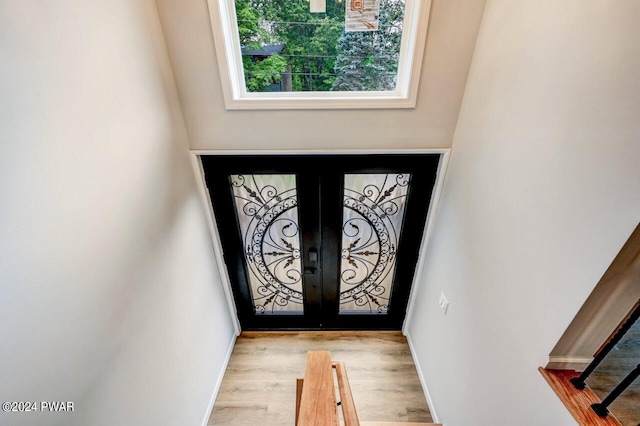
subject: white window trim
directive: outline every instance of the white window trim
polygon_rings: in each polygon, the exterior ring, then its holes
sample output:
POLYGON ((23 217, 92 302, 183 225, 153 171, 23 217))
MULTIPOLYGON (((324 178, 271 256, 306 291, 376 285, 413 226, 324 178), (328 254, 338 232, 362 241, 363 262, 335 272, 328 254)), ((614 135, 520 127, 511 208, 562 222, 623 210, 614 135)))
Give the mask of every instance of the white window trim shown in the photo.
POLYGON ((392 108, 415 108, 431 5, 431 0, 406 0, 403 32, 398 69, 397 87, 395 91, 361 92, 288 92, 254 93, 247 92, 244 85, 240 45, 235 17, 234 0, 207 0, 217 58, 226 108, 230 110, 241 109, 357 109, 392 108))

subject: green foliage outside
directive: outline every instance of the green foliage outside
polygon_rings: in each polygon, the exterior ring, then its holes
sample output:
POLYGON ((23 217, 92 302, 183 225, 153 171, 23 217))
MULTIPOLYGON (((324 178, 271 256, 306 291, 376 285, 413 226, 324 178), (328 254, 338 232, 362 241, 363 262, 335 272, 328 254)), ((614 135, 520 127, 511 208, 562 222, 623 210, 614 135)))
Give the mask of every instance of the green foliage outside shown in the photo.
POLYGON ((345 4, 340 0, 326 0, 327 13, 309 13, 309 3, 305 0, 235 0, 236 12, 241 45, 247 49, 256 50, 271 44, 284 44, 282 52, 258 60, 244 55, 243 62, 247 91, 267 91, 267 86, 280 82, 281 74, 290 66, 293 91, 315 91, 394 90, 400 45, 404 4, 402 0, 381 0, 379 31, 344 33, 345 4))
POLYGON ((339 54, 334 67, 335 72, 338 76, 333 85, 333 90, 346 91, 386 91, 395 89, 402 29, 402 22, 404 11, 404 6, 402 2, 390 0, 381 0, 379 23, 379 30, 371 32, 344 32, 338 41, 337 49, 339 54))

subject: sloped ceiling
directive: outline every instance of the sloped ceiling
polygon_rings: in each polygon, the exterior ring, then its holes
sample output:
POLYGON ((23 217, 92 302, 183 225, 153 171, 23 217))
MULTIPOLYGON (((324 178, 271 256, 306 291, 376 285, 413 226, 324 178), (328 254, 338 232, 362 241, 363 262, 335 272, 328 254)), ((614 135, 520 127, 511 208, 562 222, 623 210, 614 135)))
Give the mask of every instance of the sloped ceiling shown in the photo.
POLYGON ((433 0, 416 109, 399 110, 347 110, 227 111, 225 107, 206 0, 156 0, 176 81, 192 149, 218 150, 222 149, 245 150, 294 149, 360 149, 447 148, 451 145, 468 73, 486 0, 433 0))

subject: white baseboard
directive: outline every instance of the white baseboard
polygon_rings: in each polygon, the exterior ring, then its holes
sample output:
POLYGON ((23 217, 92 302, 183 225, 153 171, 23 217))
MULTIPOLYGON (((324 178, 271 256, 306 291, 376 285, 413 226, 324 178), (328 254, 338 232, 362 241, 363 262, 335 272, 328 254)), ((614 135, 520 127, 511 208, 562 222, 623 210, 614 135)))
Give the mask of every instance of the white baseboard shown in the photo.
POLYGON ((225 374, 237 337, 237 333, 234 333, 230 342, 223 365, 217 379, 213 390, 212 395, 203 419, 202 425, 207 426, 208 424, 211 413, 225 374))
POLYGON ((415 349, 412 343, 411 336, 409 333, 404 333, 407 340, 417 372, 423 391, 428 404, 430 413, 434 423, 441 423, 436 411, 433 401, 430 394, 422 371, 421 366, 416 354, 415 349))
POLYGON ((545 368, 548 369, 556 369, 573 370, 581 372, 593 361, 593 357, 567 356, 549 356, 549 361, 545 368))

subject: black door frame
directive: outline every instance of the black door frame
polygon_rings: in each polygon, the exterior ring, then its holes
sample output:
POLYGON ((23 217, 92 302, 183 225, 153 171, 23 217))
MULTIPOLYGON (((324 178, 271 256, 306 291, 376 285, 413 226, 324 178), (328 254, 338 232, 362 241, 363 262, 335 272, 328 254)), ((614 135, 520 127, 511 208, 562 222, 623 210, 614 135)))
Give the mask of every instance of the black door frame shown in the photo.
POLYGON ((436 184, 438 168, 443 156, 438 152, 417 154, 395 153, 373 154, 327 154, 305 155, 301 154, 247 155, 201 155, 206 184, 212 202, 225 263, 228 271, 239 320, 243 330, 296 329, 401 329, 405 316, 431 200, 436 184), (297 175, 299 217, 301 230, 319 227, 322 216, 321 233, 307 232, 301 235, 303 270, 309 269, 307 254, 310 247, 319 248, 319 258, 325 272, 305 275, 305 316, 277 315, 254 315, 249 286, 240 284, 247 276, 243 257, 235 254, 244 252, 235 216, 233 195, 229 189, 228 178, 229 174, 255 174, 259 173, 291 173, 297 175), (340 258, 334 254, 340 251, 342 222, 342 175, 346 173, 387 173, 391 170, 412 173, 412 184, 408 196, 408 205, 403 222, 403 229, 398 246, 398 257, 395 270, 392 308, 387 315, 337 315, 340 258), (318 186, 318 180, 323 182, 317 200, 313 191, 306 191, 305 188, 318 186))

